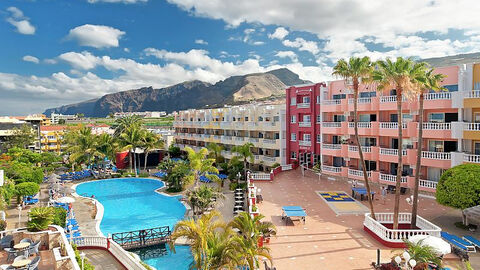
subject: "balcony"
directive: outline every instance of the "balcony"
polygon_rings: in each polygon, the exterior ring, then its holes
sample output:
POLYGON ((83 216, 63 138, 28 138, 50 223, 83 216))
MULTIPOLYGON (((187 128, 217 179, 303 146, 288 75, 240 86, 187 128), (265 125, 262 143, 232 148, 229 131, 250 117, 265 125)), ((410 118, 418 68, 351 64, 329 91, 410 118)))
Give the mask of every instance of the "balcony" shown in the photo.
POLYGON ((269 163, 273 163, 277 162, 277 158, 275 157, 268 156, 264 156, 263 155, 262 160, 269 163))
POLYGON ((419 186, 421 189, 432 190, 436 190, 437 185, 438 183, 437 181, 425 180, 420 179, 419 182, 419 186))
POLYGON ((300 146, 311 146, 311 141, 300 140, 299 143, 300 146))
POLYGON ((425 122, 427 123, 423 123, 423 129, 426 130, 451 130, 451 123, 441 123, 429 122, 425 122))
POLYGON ((301 109, 302 108, 310 108, 310 103, 297 103, 297 108, 301 109))
MULTIPOLYGON (((380 153, 381 155, 398 156, 398 149, 384 148, 380 148, 380 153)), ((402 149, 402 155, 405 156, 407 155, 407 151, 406 149, 402 149)))
POLYGON ((238 143, 243 144, 244 140, 244 137, 234 137, 234 141, 238 143))
POLYGON ((325 128, 340 128, 342 122, 322 122, 322 127, 325 128))
MULTIPOLYGON (((372 122, 358 122, 357 125, 358 128, 371 128, 372 126, 372 122)), ((354 122, 349 122, 348 125, 349 128, 353 128, 355 127, 354 122)))
POLYGON ((464 139, 475 140, 480 140, 480 123, 464 123, 464 128, 463 137, 464 139))
POLYGON ((480 90, 474 90, 472 91, 468 91, 464 92, 464 97, 467 98, 480 98, 480 90))
POLYGON ((451 92, 439 92, 437 93, 428 93, 424 95, 424 99, 425 101, 430 100, 451 100, 452 98, 451 92))
POLYGON ((277 140, 275 139, 263 139, 263 143, 266 144, 273 145, 277 144, 277 140))
POLYGON ((331 112, 346 111, 347 109, 347 103, 345 99, 343 99, 344 102, 342 103, 342 99, 333 99, 331 100, 324 100, 323 99, 321 108, 322 112, 331 112))
POLYGON ((322 122, 322 133, 327 134, 337 135, 340 134, 347 134, 348 132, 348 127, 347 122, 322 122))
POLYGON ((342 148, 342 144, 331 144, 323 143, 322 146, 322 150, 341 150, 342 148))
MULTIPOLYGON (((395 184, 396 182, 397 175, 388 174, 380 173, 379 176, 380 181, 382 181, 385 183, 391 184, 395 184)), ((408 182, 407 180, 407 176, 402 176, 401 178, 401 182, 402 184, 406 184, 408 182)))
MULTIPOLYGON (((372 147, 370 146, 361 146, 362 152, 367 153, 371 153, 372 151, 372 147)), ((358 152, 358 146, 349 145, 348 147, 348 151, 351 152, 358 152)))
POLYGON ((464 156, 464 162, 469 163, 475 163, 480 164, 480 155, 469 154, 465 153, 464 156))
POLYGON ((451 167, 452 167, 452 154, 449 152, 440 152, 426 151, 422 151, 422 159, 421 163, 423 166, 427 166, 441 168, 447 169, 451 167))
MULTIPOLYGON (((452 124, 450 123, 445 123, 425 122, 427 123, 423 123, 423 137, 426 138, 432 138, 441 139, 452 138, 452 124)), ((418 131, 416 131, 416 134, 418 134, 418 131)), ((410 127, 409 130, 410 132, 410 127)))
MULTIPOLYGON (((358 134, 364 136, 377 136, 378 134, 378 122, 358 122, 357 124, 358 130, 358 134)), ((348 133, 352 135, 355 134, 355 123, 353 122, 348 122, 348 133)))
POLYGON ((450 160, 451 158, 451 153, 449 152, 438 152, 426 151, 422 151, 422 158, 428 159, 441 160, 450 160))
POLYGON ((341 104, 341 99, 334 99, 332 100, 326 100, 322 101, 322 105, 337 105, 341 104))
MULTIPOLYGON (((368 97, 366 98, 357 98, 357 103, 360 104, 368 104, 372 102, 372 98, 368 97)), ((349 104, 354 104, 354 100, 355 99, 351 98, 348 100, 349 104)))
MULTIPOLYGON (((380 129, 398 129, 398 122, 380 122, 380 129)), ((403 122, 402 125, 402 129, 406 129, 407 127, 407 123, 403 122)))
POLYGON ((250 138, 252 137, 248 138, 248 140, 250 143, 254 143, 254 144, 259 142, 261 140, 258 138, 250 138))
POLYGON ((311 122, 299 122, 299 127, 311 127, 311 122))
POLYGON ((231 142, 232 138, 231 136, 230 136, 225 135, 221 136, 221 142, 223 143, 227 143, 231 142))
MULTIPOLYGON (((350 169, 349 167, 348 172, 348 177, 354 178, 355 179, 364 180, 364 174, 362 170, 350 169)), ((367 171, 367 174, 368 178, 371 178, 371 171, 367 171)))
POLYGON ((338 167, 325 165, 322 165, 322 172, 327 173, 338 174, 342 172, 342 167, 338 167))

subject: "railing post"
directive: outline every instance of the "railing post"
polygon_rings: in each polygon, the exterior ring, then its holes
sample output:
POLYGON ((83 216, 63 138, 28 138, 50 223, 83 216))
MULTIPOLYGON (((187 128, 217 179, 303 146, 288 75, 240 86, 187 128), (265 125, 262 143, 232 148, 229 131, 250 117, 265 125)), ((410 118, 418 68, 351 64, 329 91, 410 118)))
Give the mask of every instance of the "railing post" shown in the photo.
POLYGON ((111 234, 108 234, 107 241, 107 250, 111 249, 110 248, 110 242, 111 234))

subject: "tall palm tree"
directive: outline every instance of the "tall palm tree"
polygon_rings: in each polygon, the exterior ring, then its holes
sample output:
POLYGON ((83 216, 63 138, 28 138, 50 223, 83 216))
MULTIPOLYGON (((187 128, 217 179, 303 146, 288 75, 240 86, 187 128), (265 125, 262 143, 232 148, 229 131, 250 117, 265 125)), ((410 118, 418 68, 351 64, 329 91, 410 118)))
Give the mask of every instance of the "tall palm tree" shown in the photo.
POLYGON ((201 175, 207 173, 212 173, 204 175, 213 181, 218 182, 219 180, 217 175, 219 172, 217 168, 212 165, 216 161, 210 158, 206 158, 208 154, 208 150, 205 148, 201 148, 197 153, 191 148, 187 146, 184 149, 187 153, 189 164, 191 168, 194 173, 195 182, 195 186, 198 186, 198 181, 201 175))
POLYGON ((354 105, 354 113, 353 117, 354 123, 354 135, 359 154, 359 159, 363 173, 365 185, 367 191, 371 217, 375 220, 375 215, 372 197, 371 195, 371 190, 366 168, 362 147, 359 140, 358 129, 358 100, 359 86, 361 82, 367 82, 371 80, 373 70, 373 66, 369 57, 365 57, 361 58, 357 57, 352 57, 347 61, 341 58, 334 67, 332 74, 340 77, 347 81, 351 81, 353 83, 354 105))
POLYGON ((398 220, 400 200, 401 181, 403 168, 402 159, 403 146, 402 119, 402 105, 403 97, 409 95, 413 88, 417 87, 413 82, 414 70, 416 66, 411 58, 406 59, 401 57, 398 57, 395 62, 388 58, 377 62, 377 67, 373 73, 373 79, 378 85, 377 90, 382 91, 392 89, 396 89, 398 128, 398 163, 396 179, 396 187, 393 222, 393 229, 398 229, 398 220))
POLYGON ((79 127, 81 128, 71 130, 65 135, 65 139, 67 143, 67 152, 70 154, 69 159, 72 165, 85 163, 89 166, 96 156, 97 157, 103 154, 98 150, 96 136, 92 133, 91 128, 84 126, 79 127))
POLYGON ((136 115, 129 115, 131 116, 127 116, 120 118, 116 119, 115 122, 116 127, 115 129, 114 136, 118 137, 123 133, 129 128, 134 127, 141 127, 143 123, 143 119, 140 117, 136 115))
POLYGON ((415 177, 415 182, 413 196, 412 214, 411 223, 412 227, 416 226, 417 215, 418 209, 418 198, 419 188, 420 174, 422 154, 423 140, 423 130, 424 98, 424 94, 429 91, 433 91, 437 92, 447 90, 440 85, 443 80, 446 76, 442 74, 434 74, 434 69, 426 70, 425 71, 426 65, 425 63, 420 63, 424 66, 416 69, 417 74, 413 78, 418 87, 414 88, 418 90, 419 102, 419 109, 418 116, 419 114, 417 154, 415 177))
POLYGON ((217 189, 213 187, 201 184, 201 185, 190 190, 186 193, 187 200, 191 206, 194 216, 198 214, 203 214, 208 208, 212 206, 212 199, 222 199, 226 197, 217 189))
POLYGON ((143 137, 142 135, 141 146, 143 149, 145 154, 144 169, 145 171, 146 169, 148 156, 151 151, 156 149, 160 149, 164 147, 164 142, 159 135, 145 130, 145 133, 143 137))
POLYGON ((132 170, 132 160, 133 162, 135 172, 135 176, 137 176, 137 170, 135 150, 137 147, 141 145, 142 135, 143 137, 144 133, 141 128, 135 125, 133 125, 124 130, 124 132, 120 134, 119 141, 120 139, 120 143, 124 150, 129 150, 130 170, 132 170), (133 160, 132 157, 132 151, 133 153, 133 160))
POLYGON ((246 182, 247 180, 247 166, 249 160, 251 162, 249 163, 254 163, 254 156, 251 150, 251 149, 254 145, 249 142, 242 145, 232 147, 232 152, 237 153, 243 160, 245 179, 246 182))
POLYGON ((208 151, 209 149, 209 155, 211 155, 215 160, 216 165, 218 166, 222 158, 221 151, 224 150, 223 146, 220 145, 215 143, 209 143, 207 146, 208 151))
POLYGON ((119 148, 118 140, 114 137, 109 134, 105 133, 102 134, 97 136, 98 151, 102 154, 102 158, 107 158, 112 161, 116 160, 115 159, 115 156, 119 148))

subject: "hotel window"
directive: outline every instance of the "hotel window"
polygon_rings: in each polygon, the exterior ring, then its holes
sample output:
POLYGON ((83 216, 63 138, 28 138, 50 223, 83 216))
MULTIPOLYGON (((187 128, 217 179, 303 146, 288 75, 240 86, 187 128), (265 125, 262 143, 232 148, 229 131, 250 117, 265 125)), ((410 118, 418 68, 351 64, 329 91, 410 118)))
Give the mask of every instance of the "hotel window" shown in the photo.
POLYGON ((296 159, 297 157, 297 153, 293 151, 291 153, 291 159, 296 159))
POLYGON ((291 141, 296 141, 296 133, 291 133, 291 141))
POLYGON ((476 123, 480 123, 480 112, 475 112, 474 115, 474 122, 476 123))
POLYGON ((429 142, 428 149, 429 151, 434 152, 444 152, 444 143, 443 141, 431 140, 429 142))
POLYGON ((296 123, 296 117, 297 116, 293 115, 291 117, 291 123, 296 123))
POLYGON ((246 115, 245 120, 246 121, 248 121, 248 117, 246 115))
POLYGON ((305 103, 310 103, 310 97, 309 96, 305 96, 303 97, 302 98, 302 102, 305 103))
POLYGON ((321 123, 321 115, 317 115, 316 117, 316 121, 317 123, 321 123))
POLYGON ((320 96, 316 96, 316 103, 319 104, 320 104, 320 96))
POLYGON ((296 105, 296 97, 292 97, 291 100, 290 105, 296 105))
POLYGON ((431 113, 428 118, 429 120, 429 122, 433 122, 440 123, 444 122, 445 118, 444 117, 444 113, 431 113))
POLYGON ((322 135, 318 134, 316 136, 316 141, 317 143, 321 143, 321 136, 322 135))
POLYGON ((480 142, 475 142, 474 145, 474 154, 476 155, 480 155, 480 142))
POLYGON ((303 140, 306 141, 311 141, 311 135, 309 134, 303 134, 303 140))
POLYGON ((303 118, 303 122, 305 122, 310 123, 311 121, 311 116, 309 115, 304 115, 303 118))
POLYGON ((54 137, 56 136, 47 136, 47 138, 51 140, 56 138, 54 137))

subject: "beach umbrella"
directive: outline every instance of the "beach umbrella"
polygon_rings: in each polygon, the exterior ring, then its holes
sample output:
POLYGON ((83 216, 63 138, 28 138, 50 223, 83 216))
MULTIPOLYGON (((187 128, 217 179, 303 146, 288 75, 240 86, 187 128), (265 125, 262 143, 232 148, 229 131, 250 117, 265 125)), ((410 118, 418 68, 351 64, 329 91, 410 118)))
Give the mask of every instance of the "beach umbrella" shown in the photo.
POLYGON ((59 203, 63 203, 67 204, 75 202, 75 199, 71 197, 61 197, 56 200, 59 203))
POLYGON ((61 189, 61 193, 66 194, 70 194, 75 192, 75 190, 68 187, 64 187, 61 189))
POLYGON ((420 243, 420 245, 425 246, 429 246, 433 248, 436 252, 438 256, 440 256, 451 253, 451 247, 449 243, 438 237, 433 236, 429 235, 416 235, 409 237, 407 240, 415 244, 420 243))
POLYGON ((50 189, 59 190, 62 186, 58 183, 54 183, 50 185, 50 189))

